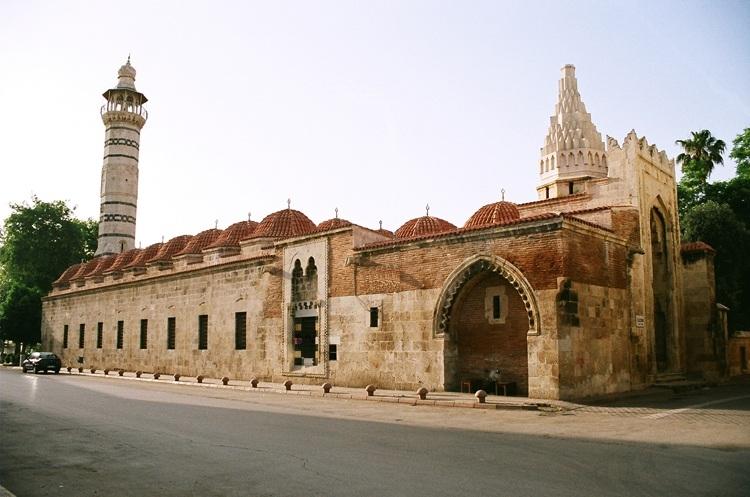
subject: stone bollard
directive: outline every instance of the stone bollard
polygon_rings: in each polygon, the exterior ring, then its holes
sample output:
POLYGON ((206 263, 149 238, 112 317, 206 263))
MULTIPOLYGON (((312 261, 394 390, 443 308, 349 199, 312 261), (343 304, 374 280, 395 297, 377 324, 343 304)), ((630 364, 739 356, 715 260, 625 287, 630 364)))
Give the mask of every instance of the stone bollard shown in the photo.
POLYGON ((485 401, 487 394, 484 390, 478 390, 475 394, 475 396, 477 399, 479 403, 485 403, 485 401))
POLYGON ((253 377, 250 382, 252 387, 253 388, 257 388, 259 381, 256 377, 253 377))
POLYGON ((103 371, 103 373, 106 377, 110 371, 110 370, 105 368, 103 371))
POLYGON ((286 380, 283 384, 283 385, 287 391, 290 391, 293 384, 294 383, 290 380, 286 380))
POLYGON ((426 397, 429 392, 428 388, 422 387, 417 390, 417 394, 421 400, 426 400, 426 397))
POLYGON ((137 378, 140 378, 142 374, 142 371, 139 370, 135 372, 137 378))
POLYGON ((365 387, 365 391, 366 390, 368 396, 373 396, 377 388, 374 385, 370 384, 365 387))
POLYGON ((125 370, 123 369, 119 369, 118 371, 118 375, 120 376, 124 376, 124 374, 125 370))
POLYGON ((223 385, 228 385, 229 381, 229 377, 225 376, 221 378, 221 380, 223 385))
POLYGON ((83 367, 79 367, 78 370, 79 373, 83 373, 84 369, 83 367))
POLYGON ((158 373, 154 373, 153 376, 154 379, 157 380, 160 378, 160 373, 156 372, 158 373))
POLYGON ((323 391, 327 394, 330 393, 331 387, 332 389, 332 384, 330 383, 324 383, 322 386, 323 391))
POLYGON ((180 374, 174 374, 174 380, 175 382, 179 381, 179 380, 181 376, 180 374))
POLYGON ((73 368, 69 366, 66 368, 68 373, 71 373, 72 369, 73 368))
POLYGON ((95 374, 97 370, 95 369, 97 368, 94 367, 90 368, 90 372, 91 374, 95 374))
POLYGON ((202 375, 198 375, 196 379, 198 383, 202 383, 204 378, 204 376, 202 375))

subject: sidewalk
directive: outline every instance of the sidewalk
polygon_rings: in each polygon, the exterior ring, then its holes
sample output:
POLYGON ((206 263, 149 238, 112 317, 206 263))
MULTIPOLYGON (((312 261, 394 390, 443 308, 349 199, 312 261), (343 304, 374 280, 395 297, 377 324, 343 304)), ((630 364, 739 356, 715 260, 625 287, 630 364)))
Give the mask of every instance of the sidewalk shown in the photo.
MULTIPOLYGON (((138 379, 135 372, 124 372, 121 377, 117 371, 110 371, 106 377, 110 379, 147 382, 154 382, 196 388, 211 388, 239 390, 254 393, 267 393, 283 395, 297 395, 324 398, 396 403, 414 406, 421 405, 460 408, 520 410, 563 410, 580 407, 576 404, 563 401, 494 395, 487 395, 484 403, 480 403, 474 394, 453 392, 428 392, 423 401, 416 392, 376 389, 370 397, 364 388, 357 388, 333 386, 329 393, 325 393, 321 385, 293 384, 288 391, 282 383, 258 382, 257 387, 253 387, 250 380, 231 379, 225 386, 220 379, 206 377, 199 383, 196 377, 181 376, 177 382, 172 375, 161 375, 157 380, 153 374, 144 372, 138 379)), ((81 372, 74 368, 69 372, 64 367, 59 373, 66 375, 104 377, 104 371, 98 370, 92 374, 88 368, 81 372)))

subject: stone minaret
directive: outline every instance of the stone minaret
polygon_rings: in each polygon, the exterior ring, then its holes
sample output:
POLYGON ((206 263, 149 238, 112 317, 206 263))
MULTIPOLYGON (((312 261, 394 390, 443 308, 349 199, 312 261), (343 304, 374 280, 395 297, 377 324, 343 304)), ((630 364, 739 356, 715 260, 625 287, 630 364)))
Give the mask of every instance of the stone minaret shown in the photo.
POLYGON ((559 93, 554 115, 550 117, 550 124, 541 153, 541 157, 539 165, 540 183, 537 189, 540 199, 558 197, 582 192, 586 181, 591 178, 607 177, 607 161, 603 141, 583 103, 579 94, 574 65, 565 65, 562 69, 562 77, 559 82, 559 93))
POLYGON ((101 179, 101 200, 97 255, 117 254, 134 248, 135 244, 136 217, 138 186, 138 169, 140 132, 148 117, 143 105, 147 102, 147 98, 136 90, 134 82, 136 73, 129 59, 119 70, 117 87, 106 91, 103 95, 107 102, 100 111, 105 128, 104 154, 101 179))

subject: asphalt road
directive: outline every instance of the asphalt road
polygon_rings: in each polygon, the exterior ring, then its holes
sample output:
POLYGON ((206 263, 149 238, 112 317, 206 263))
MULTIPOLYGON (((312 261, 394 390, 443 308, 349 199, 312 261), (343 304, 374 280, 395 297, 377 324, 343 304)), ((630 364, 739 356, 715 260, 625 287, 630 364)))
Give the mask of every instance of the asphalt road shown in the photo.
MULTIPOLYGON (((36 375, 0 368, 0 484, 18 496, 341 496, 452 496, 470 495, 511 496, 567 495, 630 496, 750 495, 750 451, 746 446, 721 448, 679 443, 652 443, 503 432, 502 423, 535 423, 545 424, 584 423, 589 413, 546 419, 535 413, 494 413, 463 409, 414 407, 368 403, 296 399, 269 399, 224 398, 205 389, 61 375, 36 375), (351 419, 361 404, 388 413, 389 421, 370 419, 376 416, 363 411, 365 420, 351 419), (399 412, 406 420, 414 411, 430 419, 429 423, 400 424, 399 412), (348 413, 340 418, 331 413, 340 408, 348 413)), ((670 423, 669 419, 644 420, 640 415, 638 423, 670 423)), ((611 417, 612 423, 623 423, 623 418, 611 417)))

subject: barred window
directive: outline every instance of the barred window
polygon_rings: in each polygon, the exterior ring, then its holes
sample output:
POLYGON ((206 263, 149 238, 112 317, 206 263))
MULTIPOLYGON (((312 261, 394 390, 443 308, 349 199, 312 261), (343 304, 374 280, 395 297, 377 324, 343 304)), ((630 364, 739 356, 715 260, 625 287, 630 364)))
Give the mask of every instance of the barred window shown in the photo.
POLYGON ((69 327, 66 323, 66 325, 64 325, 63 334, 63 348, 68 348, 69 331, 69 327))
POLYGON ((100 349, 103 347, 103 322, 98 322, 97 325, 97 348, 100 349))
POLYGON ((147 347, 148 319, 141 319, 140 324, 140 349, 146 349, 147 347))
POLYGON ((167 349, 171 350, 175 349, 176 322, 176 317, 169 317, 167 324, 167 349))
POLYGON ((198 350, 206 350, 208 343, 208 315, 199 315, 199 321, 198 332, 199 330, 198 339, 198 350))
POLYGON ((124 336, 124 321, 121 320, 117 322, 117 328, 116 347, 117 349, 121 349, 123 348, 124 336))
POLYGON ((247 327, 246 318, 246 312, 235 312, 235 350, 246 350, 246 331, 247 327))
POLYGON ((79 348, 84 348, 85 340, 85 324, 81 323, 79 326, 79 348))

